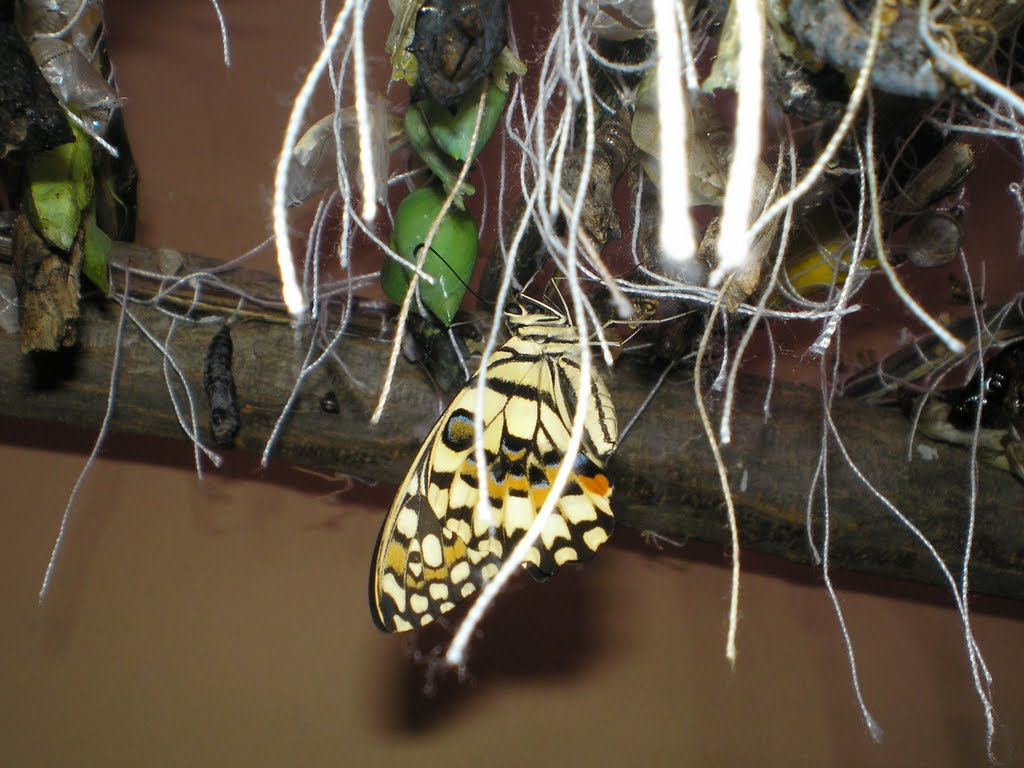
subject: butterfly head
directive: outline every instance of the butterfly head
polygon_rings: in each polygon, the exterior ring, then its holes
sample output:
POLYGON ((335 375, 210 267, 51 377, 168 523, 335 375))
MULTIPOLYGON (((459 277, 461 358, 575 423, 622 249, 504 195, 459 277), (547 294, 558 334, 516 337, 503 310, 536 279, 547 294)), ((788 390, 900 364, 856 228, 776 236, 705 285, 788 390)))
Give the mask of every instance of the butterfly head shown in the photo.
POLYGON ((521 328, 531 326, 570 326, 571 322, 566 314, 539 301, 527 296, 521 296, 516 300, 505 305, 504 314, 511 329, 516 333, 521 328))
POLYGON ((530 339, 544 343, 557 342, 575 343, 578 338, 577 332, 567 315, 528 296, 520 296, 516 301, 506 305, 504 313, 509 327, 513 335, 525 339, 530 339))

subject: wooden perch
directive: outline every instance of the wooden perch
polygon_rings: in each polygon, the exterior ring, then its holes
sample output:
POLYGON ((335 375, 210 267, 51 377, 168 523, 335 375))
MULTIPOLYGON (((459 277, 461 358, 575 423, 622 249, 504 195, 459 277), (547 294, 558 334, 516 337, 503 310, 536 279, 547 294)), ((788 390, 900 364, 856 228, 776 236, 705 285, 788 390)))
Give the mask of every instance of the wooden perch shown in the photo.
MULTIPOLYGON (((375 336, 388 329, 381 314, 363 310, 358 327, 376 331, 344 337, 336 350, 358 383, 336 370, 322 369, 309 378, 275 450, 274 458, 385 482, 401 479, 441 404, 419 367, 400 360, 393 390, 380 425, 368 423, 384 370, 389 341, 375 336), (337 393, 338 413, 327 413, 319 404, 328 390, 337 393)), ((821 437, 821 396, 818 390, 776 382, 767 424, 762 409, 767 383, 761 379, 741 378, 727 458, 744 546, 799 561, 810 560, 805 522, 808 491, 818 460, 821 437)), ((608 464, 615 486, 613 508, 621 524, 668 535, 683 535, 723 543, 729 539, 719 482, 693 402, 692 384, 683 372, 667 382, 608 464)), ((907 422, 897 413, 842 399, 834 405, 834 419, 843 441, 864 475, 928 537, 955 572, 960 565, 967 521, 967 452, 936 443, 937 459, 906 461, 907 422)), ((20 355, 18 337, 0 330, 0 413, 13 417, 97 427, 104 413, 119 310, 114 303, 84 301, 80 341, 76 350, 33 357, 20 355), (61 367, 70 374, 41 388, 37 383, 61 367)), ((830 446, 831 562, 838 567, 942 584, 944 578, 921 544, 847 468, 834 443, 830 446)), ((238 449, 260 452, 296 378, 296 344, 286 317, 269 312, 244 315, 232 328, 235 382, 242 409, 238 449)), ((1021 485, 1009 475, 981 465, 971 584, 976 591, 1024 599, 1024 517, 1021 513, 1021 485)), ((184 437, 167 396, 162 355, 129 319, 122 350, 115 429, 146 435, 184 437)), ((204 355, 218 326, 179 323, 170 346, 196 398, 207 442, 209 410, 203 394, 204 355)), ((608 379, 622 424, 629 420, 647 396, 657 373, 624 356, 608 379)), ((169 253, 118 244, 115 262, 127 252, 134 267, 159 272, 169 253)), ((148 304, 131 304, 131 314, 163 343, 171 321, 148 304)), ((276 280, 260 274, 231 272, 232 283, 269 298, 278 296, 276 280)), ((210 262, 187 256, 179 274, 210 266, 210 262)), ((821 493, 815 495, 815 540, 821 543, 821 493)), ((227 314, 234 303, 211 300, 206 309, 227 314)), ((133 278, 132 296, 142 297, 146 288, 133 278)), ((0 275, 9 274, 10 265, 0 264, 0 275)))

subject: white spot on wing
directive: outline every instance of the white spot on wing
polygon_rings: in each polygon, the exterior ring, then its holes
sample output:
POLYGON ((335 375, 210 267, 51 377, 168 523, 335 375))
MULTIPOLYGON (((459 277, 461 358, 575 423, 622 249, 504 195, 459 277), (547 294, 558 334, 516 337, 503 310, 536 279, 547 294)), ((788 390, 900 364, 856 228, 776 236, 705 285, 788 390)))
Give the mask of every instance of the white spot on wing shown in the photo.
MULTIPOLYGON (((457 475, 453 481, 448 496, 448 507, 454 508, 469 507, 475 506, 475 504, 478 494, 477 490, 464 481, 457 475)), ((434 509, 441 509, 439 506, 434 509)))
POLYGON ((551 549, 556 539, 561 538, 568 540, 570 537, 569 529, 564 518, 560 515, 555 514, 550 517, 541 533, 541 541, 545 548, 551 549))
POLYGON ((562 547, 555 552, 554 557, 555 561, 559 566, 569 562, 575 562, 580 559, 576 550, 570 547, 562 547))
POLYGON ((517 396, 513 396, 508 399, 505 408, 505 425, 510 434, 522 438, 532 438, 535 430, 538 406, 535 400, 517 396))
POLYGON ((469 541, 472 535, 472 530, 469 524, 463 520, 448 518, 445 522, 446 528, 453 532, 455 536, 465 542, 469 541))
POLYGON ((429 600, 424 595, 418 594, 414 594, 410 596, 409 603, 410 607, 415 613, 420 614, 426 613, 429 607, 429 600))
POLYGON ((447 509, 449 505, 449 490, 431 483, 430 487, 427 493, 427 498, 431 508, 436 510, 441 509, 447 509))
POLYGON ((597 550, 609 537, 603 528, 592 528, 584 533, 583 538, 586 545, 592 550, 597 550))
POLYGON ((563 496, 558 503, 559 510, 564 518, 572 525, 596 521, 598 517, 597 513, 594 507, 594 503, 585 496, 578 495, 574 496, 563 496))
POLYGON ((385 573, 381 581, 381 591, 386 595, 393 599, 399 612, 404 612, 406 608, 406 600, 405 591, 399 584, 393 573, 389 572, 385 573))
POLYGON ((425 536, 422 542, 422 552, 424 563, 431 568, 436 568, 442 565, 443 561, 442 547, 439 538, 433 534, 425 536))
POLYGON ((431 598, 435 600, 446 600, 449 592, 447 584, 439 582, 430 583, 428 591, 431 598))
POLYGON ((418 526, 418 516, 415 511, 408 507, 404 507, 399 513, 396 520, 396 529, 406 537, 411 539, 415 536, 418 526))
POLYGON ((507 505, 505 511, 504 529, 508 535, 525 532, 529 528, 536 516, 536 511, 531 501, 527 498, 509 496, 506 500, 507 505))

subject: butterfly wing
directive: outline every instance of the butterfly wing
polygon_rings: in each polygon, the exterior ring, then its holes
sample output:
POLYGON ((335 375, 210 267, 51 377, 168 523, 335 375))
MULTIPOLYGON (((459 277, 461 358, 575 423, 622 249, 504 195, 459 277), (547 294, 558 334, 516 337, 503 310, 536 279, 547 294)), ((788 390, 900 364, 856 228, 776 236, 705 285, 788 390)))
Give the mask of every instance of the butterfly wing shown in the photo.
MULTIPOLYGON (((490 520, 476 513, 480 482, 474 458, 475 382, 458 395, 429 434, 406 477, 378 538, 371 579, 371 613, 377 626, 386 631, 404 631, 425 625, 452 609, 497 573, 500 563, 533 522, 564 459, 578 394, 579 365, 571 356, 547 354, 542 344, 513 337, 489 359, 483 418, 487 489, 491 504, 490 520)), ((561 499, 524 563, 536 577, 549 578, 562 564, 586 561, 609 536, 614 524, 609 504, 611 489, 602 466, 616 439, 615 419, 607 389, 595 372, 583 446, 561 499)))
MULTIPOLYGON (((497 455, 489 458, 489 472, 493 485, 491 505, 501 508, 506 547, 514 546, 533 523, 565 458, 579 395, 579 362, 570 354, 553 355, 540 353, 530 376, 507 378, 514 366, 497 366, 488 383, 507 394, 497 455)), ((536 578, 545 579, 555 574, 560 566, 590 560, 599 546, 607 540, 615 524, 609 502, 612 489, 604 472, 604 460, 614 447, 617 431, 610 397, 600 376, 594 371, 582 445, 560 499, 533 547, 529 550, 523 563, 536 578)), ((518 346, 519 363, 531 357, 518 346)))
MULTIPOLYGON (((386 631, 406 631, 429 623, 458 604, 498 571, 502 548, 500 539, 490 539, 489 526, 474 518, 478 495, 478 476, 473 458, 476 387, 472 381, 453 401, 426 438, 383 525, 377 542, 371 576, 371 614, 378 627, 386 631)), ((499 420, 503 399, 488 390, 485 397, 484 416, 485 425, 499 420)))

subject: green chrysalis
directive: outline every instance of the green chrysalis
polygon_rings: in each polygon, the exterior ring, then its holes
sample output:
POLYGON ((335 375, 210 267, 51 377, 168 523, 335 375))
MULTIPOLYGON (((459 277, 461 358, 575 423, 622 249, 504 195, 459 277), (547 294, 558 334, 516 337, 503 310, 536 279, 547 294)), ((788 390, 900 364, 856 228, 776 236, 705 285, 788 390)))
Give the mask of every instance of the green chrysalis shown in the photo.
MULTIPOLYGON (((418 287, 420 297, 424 305, 446 326, 451 324, 464 296, 476 262, 478 239, 476 224, 467 212, 450 209, 440 224, 422 266, 423 272, 435 279, 433 285, 420 281, 418 287)), ((396 252, 409 262, 415 264, 419 258, 428 233, 444 202, 444 196, 432 185, 414 191, 403 200, 396 213, 391 243, 396 252)), ((397 304, 401 304, 413 274, 411 270, 388 258, 381 269, 381 285, 386 295, 397 304)))

